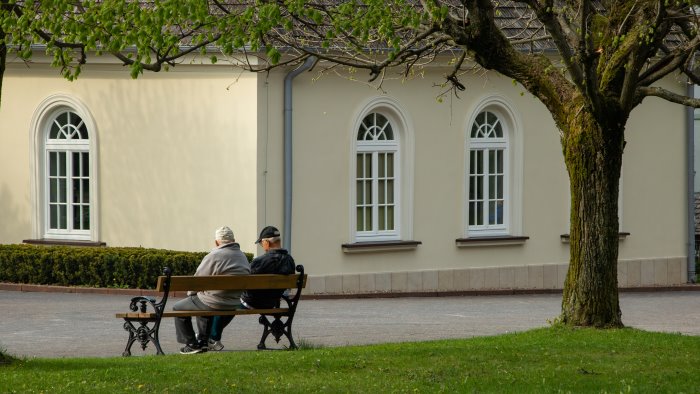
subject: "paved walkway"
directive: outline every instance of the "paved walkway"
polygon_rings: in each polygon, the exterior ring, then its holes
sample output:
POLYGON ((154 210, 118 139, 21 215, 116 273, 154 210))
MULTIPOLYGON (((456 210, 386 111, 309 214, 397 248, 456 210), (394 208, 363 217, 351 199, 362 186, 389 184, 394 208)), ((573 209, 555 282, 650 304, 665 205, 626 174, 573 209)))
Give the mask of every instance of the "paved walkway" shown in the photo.
MULTIPOLYGON (((338 346, 407 341, 417 341, 492 335, 547 326, 549 321, 560 313, 561 295, 555 294, 531 295, 319 300, 301 300, 294 324, 295 340, 312 345, 338 346)), ((113 317, 115 313, 127 310, 130 297, 110 295, 63 293, 43 293, 0 291, 0 310, 3 316, 0 326, 0 346, 14 356, 59 357, 104 357, 121 355, 128 334, 122 327, 122 321, 113 317)), ((700 335, 700 291, 670 291, 666 292, 620 293, 624 324, 628 326, 652 331, 675 332, 692 335, 700 335)), ((238 316, 224 333, 225 351, 255 350, 261 331, 256 318, 238 316)), ((165 319, 161 329, 162 346, 166 353, 176 353, 179 346, 175 340, 173 319, 165 319)), ((144 353, 136 344, 132 350, 133 355, 154 354, 152 345, 144 353)), ((267 345, 275 343, 270 337, 267 345)))

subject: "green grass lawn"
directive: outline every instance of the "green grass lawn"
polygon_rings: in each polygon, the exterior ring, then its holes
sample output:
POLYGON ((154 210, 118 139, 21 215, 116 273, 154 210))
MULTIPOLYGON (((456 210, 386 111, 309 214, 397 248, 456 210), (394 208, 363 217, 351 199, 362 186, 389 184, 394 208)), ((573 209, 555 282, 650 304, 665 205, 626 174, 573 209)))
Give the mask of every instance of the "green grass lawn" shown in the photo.
POLYGON ((22 359, 0 366, 0 392, 37 393, 90 392, 222 393, 229 392, 262 393, 313 392, 336 393, 456 393, 559 393, 700 393, 700 337, 646 332, 632 329, 604 330, 553 327, 520 333, 468 339, 334 348, 311 348, 298 351, 242 351, 188 355, 144 356, 125 358, 22 359))

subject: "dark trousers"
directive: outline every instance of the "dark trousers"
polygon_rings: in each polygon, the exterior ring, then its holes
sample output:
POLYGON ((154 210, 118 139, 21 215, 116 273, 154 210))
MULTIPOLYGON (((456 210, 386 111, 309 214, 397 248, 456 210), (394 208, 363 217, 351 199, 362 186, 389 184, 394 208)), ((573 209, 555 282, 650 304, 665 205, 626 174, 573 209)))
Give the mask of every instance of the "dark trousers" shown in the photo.
MULTIPOLYGON (((184 344, 196 344, 198 343, 206 345, 211 329, 211 317, 196 317, 197 323, 197 328, 199 335, 195 335, 191 317, 176 317, 174 323, 175 323, 177 342, 184 344)), ((173 305, 173 310, 216 310, 204 304, 196 295, 182 299, 173 305)))
POLYGON ((220 341, 222 336, 223 329, 233 320, 234 316, 214 316, 211 320, 211 327, 210 334, 209 338, 216 341, 220 341))

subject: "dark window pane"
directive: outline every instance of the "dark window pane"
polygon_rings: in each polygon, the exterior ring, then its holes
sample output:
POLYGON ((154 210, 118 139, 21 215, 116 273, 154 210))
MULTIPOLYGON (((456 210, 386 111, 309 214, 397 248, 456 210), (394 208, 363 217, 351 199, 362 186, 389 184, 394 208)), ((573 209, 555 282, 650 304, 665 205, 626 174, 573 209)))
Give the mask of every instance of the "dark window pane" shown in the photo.
POLYGON ((72 176, 75 177, 79 177, 80 175, 81 163, 81 153, 79 152, 72 152, 72 176))
POLYGON ((84 151, 81 155, 81 162, 82 170, 81 175, 84 177, 89 177, 89 153, 84 151))
POLYGON ((392 153, 387 153, 387 177, 394 177, 394 154, 392 153))
POLYGON ((59 137, 60 129, 59 125, 55 122, 53 123, 52 123, 49 134, 49 139, 58 139, 59 137))
POLYGON ((84 230, 89 230, 90 228, 90 208, 87 204, 83 207, 82 214, 82 221, 83 219, 82 228, 84 230))
POLYGON ((58 197, 57 199, 58 191, 58 180, 54 178, 53 178, 49 180, 49 202, 52 203, 58 202, 58 197))
POLYGON ((58 206, 59 210, 58 225, 58 229, 67 229, 67 206, 65 205, 60 205, 58 206))
POLYGON ((356 193, 357 205, 365 204, 364 203, 364 181, 357 181, 356 186, 357 190, 356 193))
POLYGON ((84 123, 82 124, 81 124, 79 128, 80 134, 81 139, 89 139, 88 131, 87 128, 84 123))
POLYGON ((384 180, 379 180, 378 183, 378 202, 379 204, 383 204, 385 203, 386 191, 386 181, 384 180))
POLYGON ((59 114, 56 119, 57 123, 61 125, 62 126, 68 124, 68 112, 64 112, 60 114, 59 114))
POLYGON ((495 126, 495 131, 496 137, 501 138, 503 138, 503 130, 500 121, 497 122, 495 126))
POLYGON ((394 198, 394 182, 393 180, 389 180, 388 182, 387 180, 387 202, 391 204, 395 203, 394 198))
POLYGON ((58 227, 58 206, 54 204, 50 204, 50 211, 49 215, 50 219, 50 226, 49 224, 50 229, 57 229, 58 227))
POLYGON ((379 153, 378 156, 378 177, 382 178, 386 176, 386 154, 384 153, 379 153))
POLYGON ((72 179, 72 203, 76 204, 81 202, 81 183, 80 179, 72 179))
POLYGON ((74 206, 73 206, 72 212, 73 220, 72 226, 74 230, 80 230, 81 228, 81 207, 78 205, 74 206))
POLYGON ((484 194, 483 187, 484 178, 483 176, 479 176, 477 177, 476 178, 476 199, 481 200, 484 198, 484 194))
POLYGON ((362 178, 363 174, 364 162, 364 154, 357 154, 356 173, 356 178, 362 178))
POLYGON ((472 138, 478 138, 478 132, 479 128, 477 123, 475 122, 472 127, 471 133, 470 136, 472 138))
POLYGON ((497 181, 496 185, 497 191, 496 198, 501 199, 505 198, 504 197, 503 188, 503 181, 504 177, 502 175, 498 175, 500 176, 497 176, 497 181))
POLYGON ((360 207, 357 207, 356 211, 357 221, 357 225, 356 230, 359 231, 364 231, 364 208, 360 207))
POLYGON ((385 131, 387 141, 388 140, 394 140, 394 135, 392 127, 390 123, 388 123, 384 131, 385 131))
POLYGON ((470 176, 469 179, 469 200, 472 201, 475 199, 476 193, 476 179, 474 176, 470 176))
POLYGON ((378 230, 383 231, 381 230, 386 230, 386 219, 385 221, 386 207, 384 206, 379 206, 378 209, 378 230))
POLYGON ((391 206, 387 207, 387 230, 393 230, 395 229, 394 222, 395 211, 394 206, 391 206))
POLYGON ((58 161, 57 152, 49 152, 49 175, 52 176, 57 176, 58 172, 57 167, 58 169, 58 161))
POLYGON ((66 165, 66 152, 58 152, 58 175, 64 178, 67 174, 66 165))
POLYGON ((476 151, 472 150, 470 152, 470 164, 469 168, 470 174, 475 174, 476 172, 476 151))
POLYGON ((58 181, 58 196, 57 201, 61 203, 66 203, 67 201, 67 187, 66 182, 67 182, 65 178, 59 178, 58 181))
POLYGON ((82 190, 81 188, 82 194, 82 198, 81 202, 87 205, 90 201, 90 196, 89 198, 90 193, 89 186, 89 181, 88 179, 84 179, 80 182, 82 182, 82 190))

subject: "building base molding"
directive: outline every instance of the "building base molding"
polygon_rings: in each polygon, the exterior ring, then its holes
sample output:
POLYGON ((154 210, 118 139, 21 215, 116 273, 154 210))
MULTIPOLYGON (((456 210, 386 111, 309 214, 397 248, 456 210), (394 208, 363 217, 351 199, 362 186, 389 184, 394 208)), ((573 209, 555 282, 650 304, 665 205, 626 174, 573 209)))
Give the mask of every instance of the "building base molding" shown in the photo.
MULTIPOLYGON (((408 295, 451 295, 484 293, 503 294, 553 291, 562 289, 568 269, 568 263, 516 266, 486 267, 434 270, 343 274, 319 276, 309 275, 305 293, 309 295, 370 295, 391 294, 395 296, 408 295)), ((685 256, 644 259, 619 260, 618 265, 618 286, 622 289, 681 286, 688 283, 685 256)))

